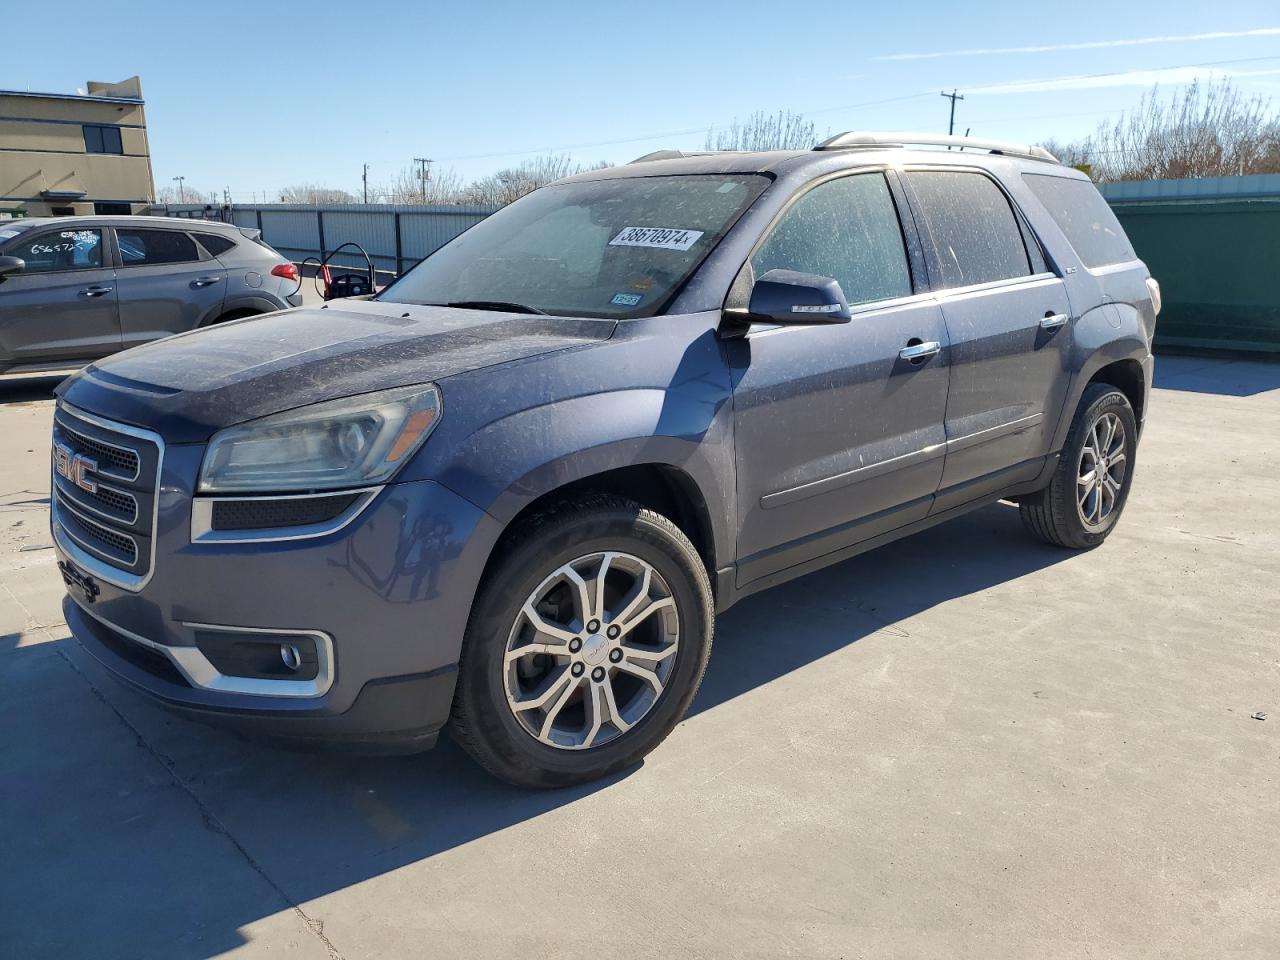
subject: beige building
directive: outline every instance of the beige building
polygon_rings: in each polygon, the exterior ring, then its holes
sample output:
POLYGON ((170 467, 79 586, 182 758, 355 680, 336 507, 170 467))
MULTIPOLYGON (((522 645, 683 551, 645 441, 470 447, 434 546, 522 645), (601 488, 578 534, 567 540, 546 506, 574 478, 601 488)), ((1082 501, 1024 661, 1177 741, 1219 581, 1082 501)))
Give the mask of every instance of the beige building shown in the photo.
POLYGON ((119 83, 88 82, 87 93, 70 95, 0 90, 0 217, 140 213, 154 201, 154 190, 140 78, 134 77, 119 83))

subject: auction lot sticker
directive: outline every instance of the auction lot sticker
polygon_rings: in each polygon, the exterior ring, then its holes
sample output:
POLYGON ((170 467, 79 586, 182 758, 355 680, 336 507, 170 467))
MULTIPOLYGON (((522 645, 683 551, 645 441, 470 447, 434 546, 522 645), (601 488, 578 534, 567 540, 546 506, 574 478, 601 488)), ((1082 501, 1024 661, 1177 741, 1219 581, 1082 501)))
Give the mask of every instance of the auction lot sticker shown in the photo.
POLYGON ((612 246, 635 246, 686 251, 703 235, 703 231, 669 228, 626 226, 608 244, 612 246))

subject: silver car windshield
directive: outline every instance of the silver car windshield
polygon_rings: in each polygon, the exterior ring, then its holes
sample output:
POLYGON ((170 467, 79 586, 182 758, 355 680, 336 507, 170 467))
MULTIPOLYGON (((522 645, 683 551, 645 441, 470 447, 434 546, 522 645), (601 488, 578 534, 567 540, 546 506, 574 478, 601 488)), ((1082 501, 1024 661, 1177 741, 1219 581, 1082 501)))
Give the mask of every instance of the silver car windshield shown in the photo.
POLYGON ((564 316, 635 317, 657 314, 771 180, 760 174, 730 174, 617 178, 552 185, 533 192, 482 221, 431 255, 377 298, 392 302, 507 308, 564 316))

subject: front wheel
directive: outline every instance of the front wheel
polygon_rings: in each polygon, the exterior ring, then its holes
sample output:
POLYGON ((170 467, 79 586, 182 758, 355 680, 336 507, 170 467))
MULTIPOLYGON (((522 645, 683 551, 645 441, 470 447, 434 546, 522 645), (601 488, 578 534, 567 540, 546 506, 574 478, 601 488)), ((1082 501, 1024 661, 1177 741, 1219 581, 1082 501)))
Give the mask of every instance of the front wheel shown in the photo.
POLYGON ((590 496, 565 501, 531 518, 508 540, 478 592, 465 639, 451 724, 453 737, 490 772, 519 786, 560 787, 591 780, 632 765, 659 744, 683 716, 700 684, 712 643, 713 611, 707 570, 686 535, 667 518, 616 496, 590 496))
POLYGON ((1048 487, 1020 501, 1020 512, 1026 528, 1037 537, 1053 545, 1081 550, 1100 544, 1114 528, 1125 505, 1132 482, 1137 440, 1136 418, 1125 394, 1108 384, 1093 384, 1087 388, 1074 417, 1062 455, 1048 487))

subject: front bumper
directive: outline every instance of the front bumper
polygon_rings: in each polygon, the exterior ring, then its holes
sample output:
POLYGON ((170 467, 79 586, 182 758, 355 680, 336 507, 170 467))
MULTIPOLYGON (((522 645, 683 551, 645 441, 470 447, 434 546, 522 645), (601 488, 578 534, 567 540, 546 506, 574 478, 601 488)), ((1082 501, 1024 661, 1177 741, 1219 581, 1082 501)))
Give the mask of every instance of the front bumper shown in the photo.
POLYGON ((408 747, 428 747, 448 717, 464 631, 473 595, 500 528, 490 516, 436 482, 420 481, 387 485, 349 524, 330 534, 306 539, 243 543, 191 542, 192 495, 203 446, 174 444, 164 451, 156 512, 154 566, 147 580, 136 590, 107 582, 78 564, 74 546, 53 530, 58 560, 74 573, 63 608, 73 636, 114 675, 164 704, 199 719, 280 737, 408 747), (302 634, 325 638, 330 650, 329 677, 309 691, 297 683, 288 694, 245 692, 245 684, 221 682, 202 667, 195 628, 201 625, 302 634))

